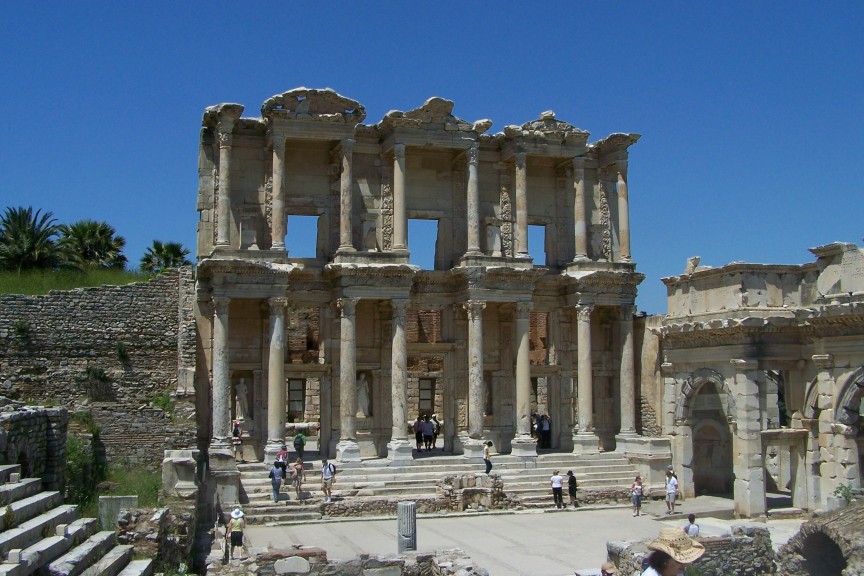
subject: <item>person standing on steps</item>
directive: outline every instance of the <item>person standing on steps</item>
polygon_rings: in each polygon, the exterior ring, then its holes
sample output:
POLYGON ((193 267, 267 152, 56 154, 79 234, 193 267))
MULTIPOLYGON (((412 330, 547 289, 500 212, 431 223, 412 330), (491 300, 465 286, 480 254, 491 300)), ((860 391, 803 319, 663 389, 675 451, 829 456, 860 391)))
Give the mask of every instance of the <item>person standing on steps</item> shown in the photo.
POLYGON ((282 475, 283 479, 287 477, 287 471, 288 459, 289 453, 287 449, 287 445, 283 444, 280 449, 276 454, 276 463, 282 470, 282 475))
POLYGON ((302 501, 302 484, 306 479, 305 470, 302 459, 298 457, 295 462, 291 466, 291 480, 294 485, 298 501, 302 501))
POLYGON ((302 430, 298 432, 293 441, 293 445, 298 457, 301 461, 304 457, 306 440, 305 436, 302 430))
POLYGON ((422 416, 418 415, 417 419, 413 425, 413 429, 415 436, 416 448, 418 452, 422 452, 423 433, 424 423, 422 416))
POLYGON ((641 476, 637 475, 631 485, 630 490, 633 509, 633 516, 635 517, 641 515, 641 504, 644 488, 642 483, 641 476))
POLYGON ((484 445, 483 452, 483 457, 486 468, 485 472, 488 476, 492 468, 491 455, 491 448, 493 444, 491 441, 487 441, 484 445))
POLYGON ((245 523, 244 514, 239 507, 233 510, 231 514, 231 519, 228 524, 226 531, 227 535, 230 539, 230 558, 234 559, 235 548, 240 547, 241 551, 239 559, 243 560, 242 552, 244 537, 245 523))
POLYGON ((570 502, 574 508, 578 508, 577 493, 578 484, 574 474, 572 470, 567 472, 568 482, 568 494, 570 498, 570 502))
POLYGON ((563 502, 562 489, 563 479, 560 475, 558 470, 555 470, 550 480, 552 489, 554 503, 557 509, 562 509, 564 506, 563 502))
POLYGON ((434 437, 434 424, 427 415, 426 417, 425 415, 423 425, 423 441, 424 447, 427 452, 432 450, 433 441, 434 437))
POLYGON ((336 467, 325 458, 322 461, 322 492, 325 494, 324 503, 331 503, 332 493, 332 486, 335 481, 336 467))
POLYGON ((279 499, 279 494, 282 482, 284 478, 283 468, 280 465, 278 461, 274 461, 273 467, 270 469, 269 476, 271 482, 273 503, 278 503, 279 499))
POLYGON ((432 414, 432 421, 434 425, 433 434, 433 449, 437 449, 437 439, 441 431, 442 424, 438 419, 436 414, 432 414))

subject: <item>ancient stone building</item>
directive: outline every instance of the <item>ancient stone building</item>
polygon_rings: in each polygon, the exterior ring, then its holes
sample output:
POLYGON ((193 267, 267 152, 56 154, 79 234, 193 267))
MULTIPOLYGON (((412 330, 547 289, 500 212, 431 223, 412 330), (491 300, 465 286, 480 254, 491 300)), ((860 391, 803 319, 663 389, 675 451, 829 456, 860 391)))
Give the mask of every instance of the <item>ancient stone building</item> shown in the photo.
POLYGON ((864 440, 861 405, 864 394, 864 252, 853 244, 835 243, 811 249, 817 261, 802 265, 766 265, 735 263, 719 268, 700 267, 694 258, 681 276, 663 279, 668 289, 668 315, 654 326, 662 349, 662 386, 655 387, 655 403, 663 433, 671 438, 673 459, 681 473, 681 485, 686 494, 733 492, 738 512, 749 517, 766 513, 766 493, 787 493, 795 507, 811 510, 830 509, 836 505, 835 490, 841 486, 859 488, 864 440))
POLYGON ((323 449, 347 462, 371 455, 399 460, 413 458, 409 426, 418 414, 436 414, 443 419, 444 446, 448 452, 479 456, 483 441, 493 440, 496 450, 518 454, 537 454, 530 432, 532 409, 551 416, 553 449, 578 452, 621 448, 637 440, 633 325, 635 290, 642 278, 631 257, 627 178, 628 149, 640 135, 616 133, 589 145, 587 133, 545 111, 538 119, 488 135, 491 120, 465 121, 453 115, 453 102, 433 97, 414 110, 389 112, 375 124, 363 124, 366 114, 362 104, 331 91, 299 88, 266 99, 257 118, 242 117, 243 105, 223 104, 205 109, 199 151, 198 301, 199 358, 196 376, 201 412, 210 418, 211 459, 229 447, 232 419, 242 416, 244 452, 257 460, 273 454, 286 438, 286 422, 319 422, 323 449), (412 220, 426 220, 435 226, 433 270, 411 264, 407 231, 412 220), (295 217, 314 218, 315 256, 298 257, 285 250, 295 217), (545 258, 529 257, 528 229, 540 230, 545 258))

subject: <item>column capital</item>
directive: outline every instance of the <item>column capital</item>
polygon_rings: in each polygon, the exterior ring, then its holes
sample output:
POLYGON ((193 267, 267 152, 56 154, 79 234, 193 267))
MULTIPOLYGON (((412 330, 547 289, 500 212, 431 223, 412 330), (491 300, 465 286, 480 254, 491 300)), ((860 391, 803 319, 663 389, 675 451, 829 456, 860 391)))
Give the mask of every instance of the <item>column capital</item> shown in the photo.
POLYGON ((626 322, 628 321, 632 321, 636 310, 635 306, 627 304, 628 305, 623 305, 618 308, 618 314, 619 320, 626 322))
POLYGON ((218 131, 219 148, 230 148, 233 143, 233 134, 229 131, 218 131))
POLYGON ((402 143, 395 143, 393 147, 393 151, 394 155, 397 159, 404 159, 406 150, 406 144, 402 143))
POLYGON ((341 312, 342 317, 351 316, 355 314, 357 304, 360 300, 360 298, 354 297, 339 297, 336 302, 341 312))
POLYGON ((595 307, 593 304, 580 304, 575 307, 578 317, 579 321, 589 321, 592 313, 595 307))
POLYGON ((617 160, 614 164, 616 172, 626 180, 628 167, 628 160, 617 160))
POLYGON ((759 365, 758 360, 754 359, 731 359, 730 363, 737 372, 745 372, 750 371, 757 370, 759 365))
POLYGON ((215 309, 217 313, 224 313, 227 309, 230 303, 231 299, 229 296, 220 294, 221 295, 213 295, 211 298, 215 309))
POLYGON ((355 144, 355 140, 352 138, 345 138, 340 141, 340 149, 343 154, 347 155, 351 155, 353 151, 353 145, 355 144))
POLYGON ((834 368, 834 359, 833 355, 829 354, 818 354, 812 356, 812 360, 817 368, 825 370, 834 368))
POLYGON ((390 301, 390 302, 394 316, 399 316, 401 317, 405 315, 409 307, 410 303, 408 299, 394 299, 390 301))
POLYGON ((582 157, 574 157, 571 161, 571 166, 573 170, 577 171, 577 174, 582 175, 580 171, 583 171, 585 166, 586 158, 582 157))
POLYGON ((469 164, 476 166, 479 160, 479 143, 475 141, 471 145, 468 149, 467 154, 469 164))
POLYGON ((483 310, 486 306, 486 302, 477 300, 469 300, 463 303, 463 307, 468 314, 469 319, 474 320, 478 319, 483 310))
POLYGON ((524 168, 526 163, 527 155, 525 152, 517 152, 514 156, 514 160, 517 167, 524 168))
POLYGON ((517 302, 516 305, 517 318, 527 318, 529 314, 533 308, 533 302, 517 302))
POLYGON ((284 311, 288 304, 288 297, 272 297, 267 300, 270 310, 271 314, 276 312, 278 310, 284 311))

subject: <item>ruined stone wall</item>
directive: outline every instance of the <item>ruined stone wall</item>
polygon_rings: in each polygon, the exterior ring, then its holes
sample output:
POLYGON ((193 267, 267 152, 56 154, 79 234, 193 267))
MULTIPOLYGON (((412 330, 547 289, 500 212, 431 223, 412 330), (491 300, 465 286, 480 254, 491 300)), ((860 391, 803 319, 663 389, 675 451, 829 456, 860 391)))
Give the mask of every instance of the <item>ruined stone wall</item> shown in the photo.
POLYGON ((169 271, 147 282, 52 292, 40 296, 0 295, 0 385, 7 396, 33 404, 58 405, 74 409, 93 405, 96 422, 102 430, 109 461, 117 456, 134 455, 135 462, 159 465, 164 447, 194 447, 194 413, 189 424, 190 430, 171 418, 146 413, 146 408, 157 396, 176 392, 178 385, 178 373, 194 365, 196 335, 191 306, 195 296, 191 267, 169 271))
POLYGON ((14 408, 7 404, 0 413, 0 464, 21 464, 21 477, 41 477, 43 481, 43 489, 53 491, 64 490, 66 469, 66 441, 69 418, 68 413, 65 409, 56 408, 48 409, 30 406, 14 408))

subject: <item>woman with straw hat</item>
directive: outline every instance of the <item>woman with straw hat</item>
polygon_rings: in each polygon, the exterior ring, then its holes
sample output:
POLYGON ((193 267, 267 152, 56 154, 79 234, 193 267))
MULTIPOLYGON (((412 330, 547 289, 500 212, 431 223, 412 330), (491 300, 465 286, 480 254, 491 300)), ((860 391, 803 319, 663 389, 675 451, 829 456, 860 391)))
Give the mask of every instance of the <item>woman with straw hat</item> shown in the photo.
MULTIPOLYGON (((243 544, 245 525, 244 512, 238 507, 231 512, 231 519, 228 524, 225 536, 230 537, 230 555, 231 559, 234 559, 234 552, 237 547, 243 548, 244 544, 243 544)), ((242 559, 242 552, 239 558, 242 559)))
POLYGON ((649 567, 642 572, 642 576, 676 576, 683 573, 686 567, 704 554, 705 550, 703 545, 688 537, 682 528, 661 528, 659 537, 647 545, 652 552, 647 559, 649 567))

